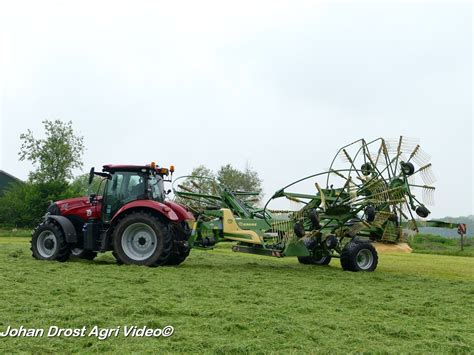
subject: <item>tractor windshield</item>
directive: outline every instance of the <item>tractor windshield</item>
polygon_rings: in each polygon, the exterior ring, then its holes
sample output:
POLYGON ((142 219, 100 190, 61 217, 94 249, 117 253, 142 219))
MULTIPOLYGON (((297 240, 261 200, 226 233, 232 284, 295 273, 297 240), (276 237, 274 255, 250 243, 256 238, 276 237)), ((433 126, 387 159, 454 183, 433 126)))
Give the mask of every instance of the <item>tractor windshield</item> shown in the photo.
POLYGON ((149 189, 151 193, 151 198, 156 201, 163 202, 165 198, 163 179, 162 177, 163 176, 151 174, 149 178, 149 189))

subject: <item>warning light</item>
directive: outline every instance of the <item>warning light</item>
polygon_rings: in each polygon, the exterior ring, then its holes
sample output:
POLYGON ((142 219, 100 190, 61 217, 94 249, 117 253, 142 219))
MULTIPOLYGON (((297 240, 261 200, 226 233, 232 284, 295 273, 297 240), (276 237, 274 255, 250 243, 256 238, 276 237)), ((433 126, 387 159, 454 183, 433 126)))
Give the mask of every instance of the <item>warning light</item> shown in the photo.
POLYGON ((170 171, 172 174, 175 170, 175 166, 173 165, 171 165, 169 171, 170 169, 170 171))

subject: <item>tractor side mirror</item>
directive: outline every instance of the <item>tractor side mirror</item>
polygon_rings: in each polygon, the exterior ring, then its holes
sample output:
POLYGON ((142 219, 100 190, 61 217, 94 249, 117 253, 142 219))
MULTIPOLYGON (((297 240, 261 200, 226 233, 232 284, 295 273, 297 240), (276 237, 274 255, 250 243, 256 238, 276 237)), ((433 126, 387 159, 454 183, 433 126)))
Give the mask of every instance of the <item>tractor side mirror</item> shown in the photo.
POLYGON ((90 170, 88 182, 89 185, 91 185, 92 181, 93 181, 94 175, 95 170, 93 166, 90 170))
POLYGON ((89 200, 90 204, 94 204, 94 203, 96 200, 97 195, 95 193, 91 193, 89 197, 89 200))

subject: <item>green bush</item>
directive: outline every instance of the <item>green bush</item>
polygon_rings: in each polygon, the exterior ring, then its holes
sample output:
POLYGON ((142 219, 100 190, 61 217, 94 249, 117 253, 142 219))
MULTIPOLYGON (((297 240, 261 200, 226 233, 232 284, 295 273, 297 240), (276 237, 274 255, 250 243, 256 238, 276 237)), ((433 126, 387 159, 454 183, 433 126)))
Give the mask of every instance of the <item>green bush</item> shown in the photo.
POLYGON ((415 253, 440 254, 446 255, 469 256, 474 256, 474 250, 471 248, 474 244, 474 238, 470 237, 464 237, 464 251, 460 251, 460 238, 448 238, 441 236, 426 234, 418 234, 409 239, 409 244, 415 253))
POLYGON ((55 201, 71 197, 72 193, 67 182, 29 183, 15 183, 11 185, 0 199, 0 225, 8 227, 32 227, 36 225, 44 214, 51 201, 55 201))

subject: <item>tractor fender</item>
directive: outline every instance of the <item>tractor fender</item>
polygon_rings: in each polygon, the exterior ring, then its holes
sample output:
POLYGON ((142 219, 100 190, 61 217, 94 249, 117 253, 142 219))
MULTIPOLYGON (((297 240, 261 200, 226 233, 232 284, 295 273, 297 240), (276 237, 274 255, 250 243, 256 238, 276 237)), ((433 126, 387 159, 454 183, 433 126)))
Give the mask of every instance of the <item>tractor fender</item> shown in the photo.
POLYGON ((128 203, 123 206, 116 212, 111 221, 111 223, 114 223, 118 216, 129 210, 134 209, 142 208, 151 209, 155 211, 169 220, 173 222, 179 221, 179 219, 175 212, 169 207, 162 203, 156 201, 150 200, 137 200, 128 203))
POLYGON ((67 218, 63 216, 57 215, 46 215, 45 220, 51 219, 57 222, 61 227, 65 234, 66 242, 69 243, 76 243, 77 241, 77 237, 76 230, 72 222, 67 218))
POLYGON ((178 217, 180 222, 183 221, 195 220, 194 215, 190 212, 183 206, 175 202, 167 201, 165 201, 165 205, 166 205, 174 211, 178 217))

